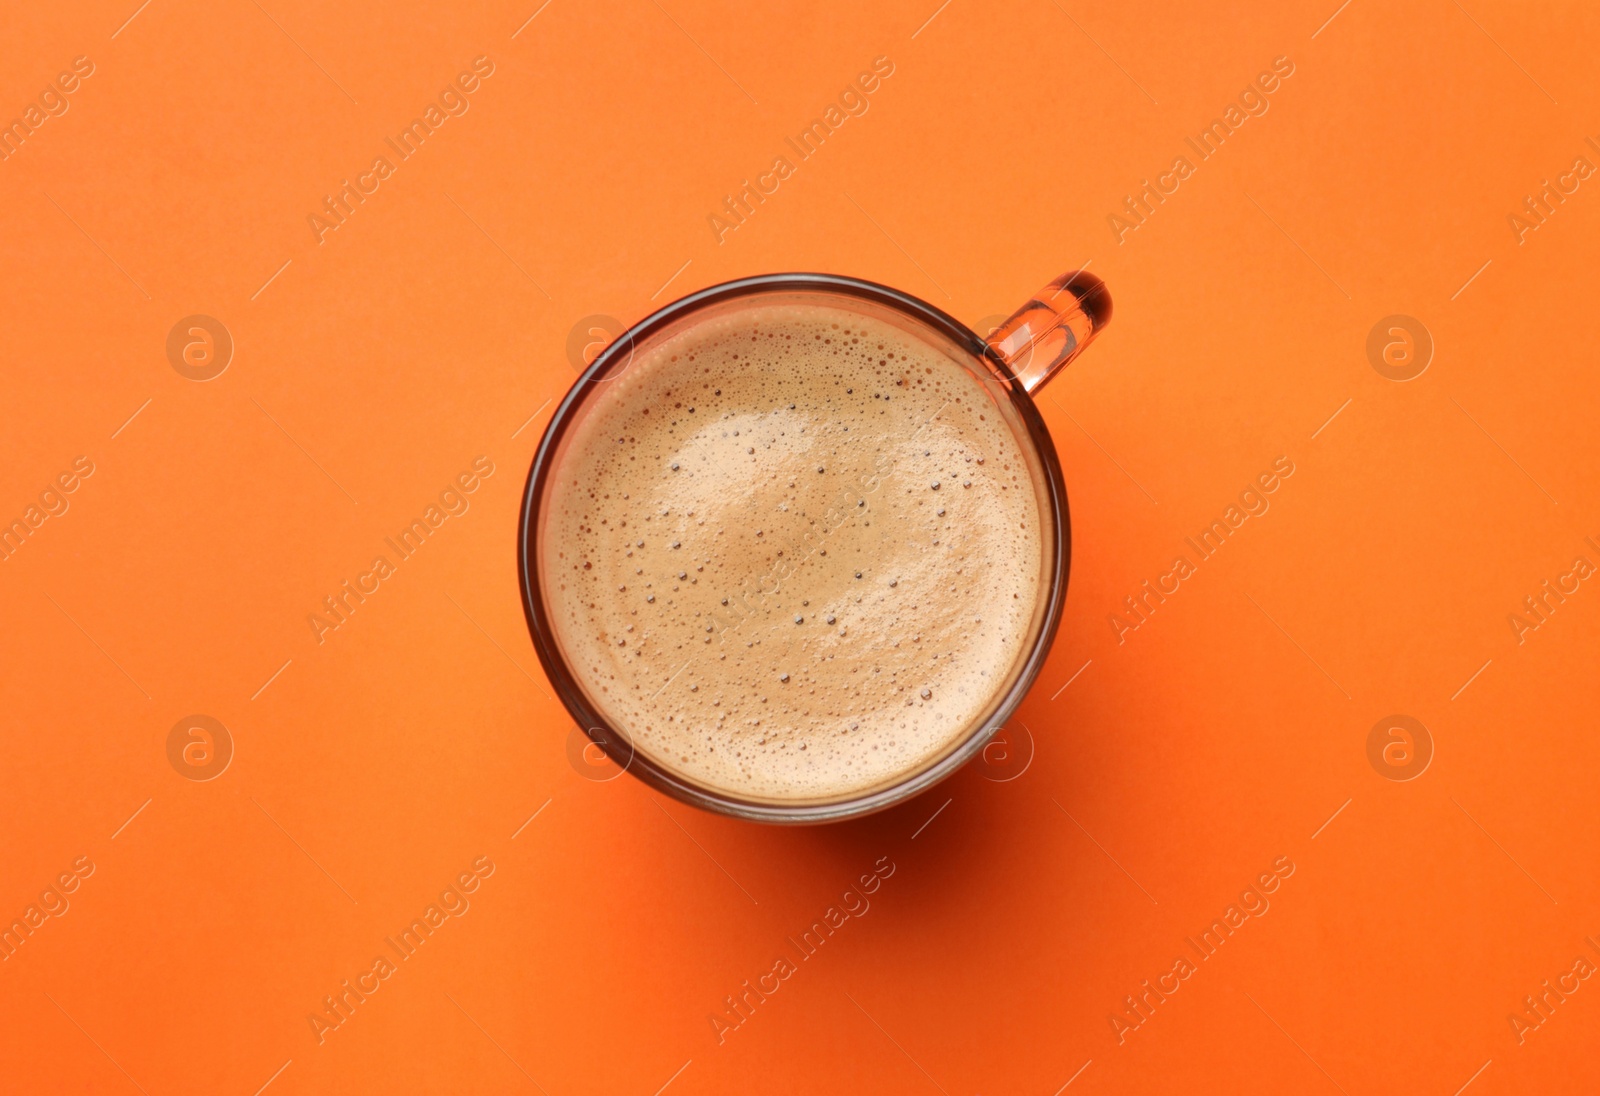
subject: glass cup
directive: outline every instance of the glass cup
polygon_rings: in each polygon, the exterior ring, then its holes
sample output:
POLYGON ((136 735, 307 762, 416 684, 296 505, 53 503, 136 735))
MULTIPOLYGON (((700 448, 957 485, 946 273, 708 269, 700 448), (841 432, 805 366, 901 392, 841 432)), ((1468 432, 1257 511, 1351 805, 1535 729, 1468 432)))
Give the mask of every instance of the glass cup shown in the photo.
POLYGON ((923 792, 979 753, 1019 705, 1046 660, 1064 604, 1070 557, 1070 530, 1067 495, 1055 450, 1032 395, 1081 352, 1112 316, 1111 299, 1102 280, 1081 270, 1052 281, 985 339, 940 309, 904 292, 859 279, 812 273, 775 274, 742 279, 707 288, 666 306, 621 334, 596 357, 554 413, 535 456, 527 483, 519 530, 518 557, 523 604, 537 654, 559 697, 594 749, 657 790, 697 807, 752 820, 789 824, 834 821, 878 811, 923 792), (641 350, 705 320, 745 309, 756 303, 813 304, 890 323, 963 366, 985 389, 1025 456, 1043 528, 1040 588, 1023 648, 985 708, 940 753, 872 788, 829 799, 755 799, 700 784, 628 738, 625 729, 613 726, 571 666, 552 621, 546 595, 548 491, 567 455, 575 425, 592 411, 605 383, 625 373, 641 350))

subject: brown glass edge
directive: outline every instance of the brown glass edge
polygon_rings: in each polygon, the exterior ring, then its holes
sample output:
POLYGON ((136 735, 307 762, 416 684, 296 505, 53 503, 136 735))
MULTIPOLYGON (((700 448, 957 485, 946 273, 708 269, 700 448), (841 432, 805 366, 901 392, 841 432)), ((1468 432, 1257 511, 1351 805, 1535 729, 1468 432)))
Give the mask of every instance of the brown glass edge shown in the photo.
POLYGON ((784 290, 826 290, 886 305, 927 324, 987 363, 1003 383, 1028 431, 1045 471, 1058 530, 1054 558, 1048 562, 1048 603, 1041 632, 1011 690, 977 733, 928 769, 908 779, 857 798, 800 806, 749 802, 687 783, 634 749, 629 757, 614 742, 596 742, 611 758, 654 789, 702 809, 767 823, 800 824, 838 821, 880 811, 923 792, 953 774, 984 747, 1026 696, 1052 647, 1064 604, 1070 563, 1070 518, 1064 481, 1052 439, 1032 399, 996 352, 975 332, 935 306, 903 292, 865 280, 820 273, 783 273, 744 278, 708 287, 669 304, 632 326, 602 351, 564 397, 547 426, 530 468, 519 521, 518 570, 524 610, 539 660, 566 709, 587 736, 591 727, 609 731, 613 740, 621 738, 591 706, 560 655, 553 628, 537 586, 537 505, 555 454, 578 406, 590 395, 593 381, 657 330, 693 312, 740 296, 784 290))

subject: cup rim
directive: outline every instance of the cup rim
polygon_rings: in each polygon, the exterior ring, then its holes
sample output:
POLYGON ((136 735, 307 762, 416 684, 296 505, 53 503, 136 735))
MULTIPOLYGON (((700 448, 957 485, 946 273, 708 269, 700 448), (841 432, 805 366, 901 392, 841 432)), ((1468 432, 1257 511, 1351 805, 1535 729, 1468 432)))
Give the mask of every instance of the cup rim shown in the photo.
POLYGON ((1070 567, 1071 537, 1067 492, 1053 441, 1033 399, 1001 357, 972 329, 932 304, 895 288, 848 276, 809 272, 789 272, 746 277, 707 287, 669 303, 631 326, 611 342, 575 381, 551 416, 529 468, 519 520, 517 565, 524 612, 539 661, 569 716, 609 757, 652 788, 693 806, 748 820, 782 824, 809 824, 844 820, 882 811, 919 794, 957 772, 1000 731, 1030 690, 1053 645, 1062 615, 1070 567), (540 500, 557 450, 578 409, 595 392, 594 379, 653 333, 695 311, 742 296, 784 290, 840 293, 888 306, 926 325, 987 364, 1008 394, 1044 470, 1056 532, 1054 549, 1041 580, 1048 594, 1044 618, 1019 674, 988 718, 943 758, 920 772, 861 796, 823 803, 791 805, 751 801, 690 782, 635 749, 626 760, 615 757, 615 745, 594 738, 589 728, 607 732, 614 739, 625 737, 594 709, 562 657, 538 582, 536 523, 540 500))

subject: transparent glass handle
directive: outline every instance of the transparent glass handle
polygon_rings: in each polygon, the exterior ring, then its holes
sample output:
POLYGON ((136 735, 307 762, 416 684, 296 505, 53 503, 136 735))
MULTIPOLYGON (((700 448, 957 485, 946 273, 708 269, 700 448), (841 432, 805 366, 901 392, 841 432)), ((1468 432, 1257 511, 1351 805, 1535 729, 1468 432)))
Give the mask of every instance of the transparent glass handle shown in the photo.
POLYGON ((1081 270, 1055 278, 994 331, 987 341, 1028 393, 1033 393, 1077 357, 1106 324, 1112 315, 1112 301, 1103 279, 1081 270))

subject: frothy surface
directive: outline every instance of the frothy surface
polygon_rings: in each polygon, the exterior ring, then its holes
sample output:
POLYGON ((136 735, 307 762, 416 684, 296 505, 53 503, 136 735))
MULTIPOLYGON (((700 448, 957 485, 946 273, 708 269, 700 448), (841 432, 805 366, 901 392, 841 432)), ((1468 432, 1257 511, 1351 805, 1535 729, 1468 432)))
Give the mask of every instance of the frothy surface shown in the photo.
POLYGON ((783 800, 830 798, 868 790, 934 758, 968 730, 1006 681, 1027 637, 1042 573, 1039 509, 1021 449, 984 388, 964 368, 886 322, 820 306, 773 303, 705 321, 648 350, 603 392, 576 434, 549 494, 543 586, 567 660, 604 713, 647 754, 690 779, 744 797, 783 800))

